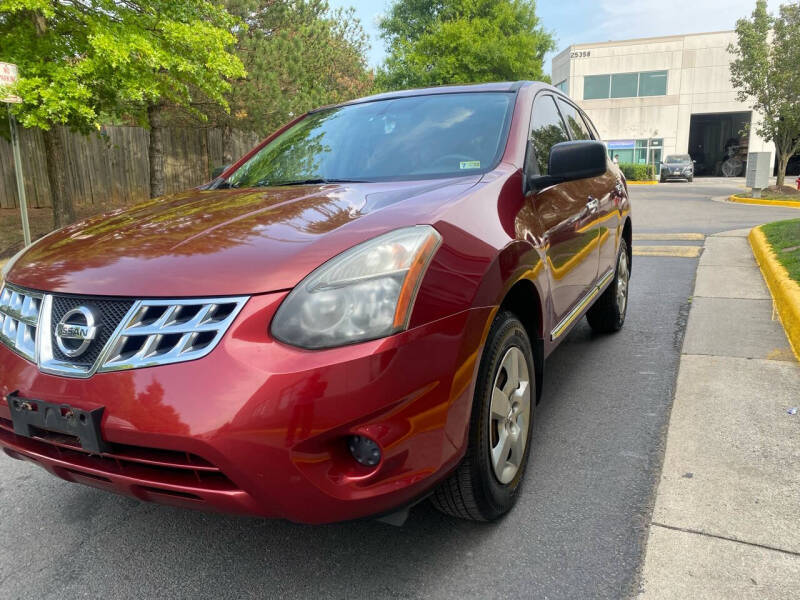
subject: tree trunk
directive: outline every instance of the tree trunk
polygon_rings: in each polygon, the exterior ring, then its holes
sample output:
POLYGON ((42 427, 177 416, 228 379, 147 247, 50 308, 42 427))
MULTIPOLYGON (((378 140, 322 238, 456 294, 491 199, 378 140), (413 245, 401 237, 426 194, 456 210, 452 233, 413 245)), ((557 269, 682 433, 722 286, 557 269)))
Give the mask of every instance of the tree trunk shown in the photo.
POLYGON ((786 153, 779 153, 778 158, 778 167, 776 181, 776 185, 780 191, 780 188, 784 185, 785 177, 786 170, 788 165, 789 155, 786 153))
POLYGON ((43 132, 46 162, 46 169, 51 196, 51 201, 55 228, 61 228, 71 223, 76 219, 71 197, 67 196, 65 174, 66 170, 65 157, 61 136, 55 128, 51 128, 43 132))
POLYGON ((150 135, 148 151, 149 161, 150 191, 150 197, 153 198, 165 195, 164 155, 163 144, 163 126, 162 109, 160 105, 152 105, 148 107, 148 118, 150 126, 150 135))
POLYGON ((224 124, 222 132, 223 166, 230 166, 233 162, 233 132, 230 124, 224 124))
POLYGON ((208 128, 204 128, 200 130, 201 159, 203 167, 203 182, 209 181, 211 172, 209 159, 208 138, 208 128))
MULTIPOLYGON (((71 197, 67 197, 66 184, 66 161, 60 132, 52 126, 47 130, 43 131, 43 140, 45 149, 46 171, 50 190, 54 224, 55 228, 61 228, 71 223, 76 219, 71 197)), ((44 35, 47 30, 47 23, 45 17, 38 12, 33 12, 32 17, 37 37, 44 35)))

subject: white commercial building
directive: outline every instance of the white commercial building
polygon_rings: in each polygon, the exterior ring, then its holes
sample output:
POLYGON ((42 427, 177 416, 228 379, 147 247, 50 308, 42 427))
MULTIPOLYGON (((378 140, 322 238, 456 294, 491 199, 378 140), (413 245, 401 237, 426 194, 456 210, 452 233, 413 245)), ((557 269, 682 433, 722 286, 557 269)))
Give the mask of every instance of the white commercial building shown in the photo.
POLYGON ((582 107, 593 121, 609 148, 609 155, 619 155, 620 162, 653 163, 657 165, 669 154, 690 154, 695 161, 697 175, 743 175, 747 152, 770 151, 773 165, 775 158, 774 145, 761 139, 749 126, 758 117, 747 104, 740 102, 730 80, 729 65, 732 57, 728 50, 729 44, 737 40, 734 31, 719 32, 572 45, 552 59, 552 82, 582 107))

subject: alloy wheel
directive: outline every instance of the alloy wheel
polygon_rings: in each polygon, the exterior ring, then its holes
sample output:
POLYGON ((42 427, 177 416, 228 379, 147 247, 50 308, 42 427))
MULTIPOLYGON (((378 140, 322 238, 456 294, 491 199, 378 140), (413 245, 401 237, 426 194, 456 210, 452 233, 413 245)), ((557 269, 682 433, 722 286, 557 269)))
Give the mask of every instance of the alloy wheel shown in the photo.
POLYGON ((626 310, 629 278, 629 270, 628 266, 627 253, 623 251, 620 255, 617 267, 616 298, 618 311, 620 315, 624 315, 626 310))
POLYGON ((492 391, 490 415, 490 457, 495 475, 501 484, 508 484, 514 479, 525 455, 531 407, 531 391, 529 371, 525 355, 519 347, 511 347, 504 355, 497 370, 492 391))

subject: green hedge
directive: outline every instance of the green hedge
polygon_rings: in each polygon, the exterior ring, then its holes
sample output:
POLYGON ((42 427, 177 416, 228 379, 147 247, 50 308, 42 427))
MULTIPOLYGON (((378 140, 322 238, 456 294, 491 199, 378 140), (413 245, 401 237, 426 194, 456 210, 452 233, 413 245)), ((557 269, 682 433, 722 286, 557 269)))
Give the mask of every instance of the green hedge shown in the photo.
POLYGON ((649 164, 620 163, 619 166, 627 180, 636 181, 651 181, 656 179, 655 169, 654 165, 649 164))

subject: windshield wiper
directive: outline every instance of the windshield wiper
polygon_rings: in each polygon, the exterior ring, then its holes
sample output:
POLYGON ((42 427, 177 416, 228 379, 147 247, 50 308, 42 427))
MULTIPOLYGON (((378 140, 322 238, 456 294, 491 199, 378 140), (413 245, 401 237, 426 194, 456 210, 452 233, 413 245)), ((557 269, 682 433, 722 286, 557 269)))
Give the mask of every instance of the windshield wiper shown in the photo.
POLYGON ((269 182, 259 183, 258 186, 271 187, 303 185, 318 184, 343 183, 365 183, 364 180, 329 178, 310 178, 308 179, 291 181, 277 182, 273 183, 269 182))

